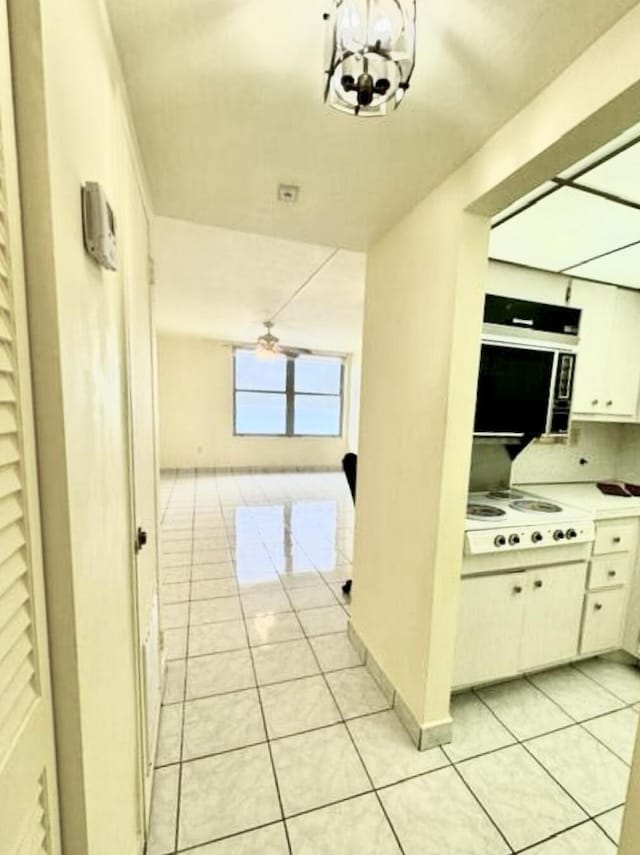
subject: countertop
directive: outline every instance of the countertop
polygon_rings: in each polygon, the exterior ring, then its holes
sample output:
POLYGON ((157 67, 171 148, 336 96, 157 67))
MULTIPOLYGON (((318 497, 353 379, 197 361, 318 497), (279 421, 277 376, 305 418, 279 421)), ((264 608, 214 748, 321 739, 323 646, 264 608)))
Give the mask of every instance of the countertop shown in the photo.
POLYGON ((514 485, 514 487, 569 505, 592 512, 595 519, 612 519, 626 517, 640 516, 640 497, 621 497, 602 494, 593 481, 584 483, 574 483, 523 485, 514 485))

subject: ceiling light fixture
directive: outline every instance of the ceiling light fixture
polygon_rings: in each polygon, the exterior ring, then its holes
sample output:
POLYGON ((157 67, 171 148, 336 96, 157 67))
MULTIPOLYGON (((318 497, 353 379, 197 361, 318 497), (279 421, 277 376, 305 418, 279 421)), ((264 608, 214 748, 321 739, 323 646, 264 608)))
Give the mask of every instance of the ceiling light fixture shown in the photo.
POLYGON ((416 0, 335 0, 335 10, 324 15, 327 25, 327 37, 325 63, 326 82, 324 99, 333 108, 357 116, 382 116, 399 106, 408 88, 415 63, 415 34, 416 0))

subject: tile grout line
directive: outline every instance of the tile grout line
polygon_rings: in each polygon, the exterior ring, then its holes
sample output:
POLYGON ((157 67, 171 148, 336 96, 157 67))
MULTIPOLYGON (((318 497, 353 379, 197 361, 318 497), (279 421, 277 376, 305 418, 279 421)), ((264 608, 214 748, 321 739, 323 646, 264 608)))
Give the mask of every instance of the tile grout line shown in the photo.
MULTIPOLYGON (((175 852, 179 847, 180 824, 182 793, 182 784, 183 772, 182 757, 184 737, 185 711, 184 701, 186 696, 186 689, 188 672, 186 660, 185 661, 182 692, 182 697, 183 701, 182 705, 181 726, 180 757, 180 763, 178 771, 178 783, 175 822, 175 838, 174 836, 175 852)), ((189 604, 187 610, 188 624, 189 626, 191 605, 189 604)), ((187 628, 187 651, 188 653, 189 635, 189 631, 187 628)), ((195 504, 194 506, 192 523, 195 524, 195 504)), ((191 574, 188 583, 191 591, 191 574)), ((194 495, 195 493, 195 484, 194 486, 194 495)))
MULTIPOLYGON (((521 746, 526 752, 536 763, 556 784, 570 799, 589 820, 594 819, 591 814, 567 789, 542 762, 528 747, 526 742, 520 741, 510 728, 508 727, 479 695, 476 695, 482 704, 487 708, 490 713, 516 741, 516 745, 521 746)), ((513 747, 513 746, 506 746, 491 753, 513 747)), ((531 737, 534 739, 540 737, 531 737)))
MULTIPOLYGON (((254 657, 251 646, 248 650, 254 678, 256 695, 258 700, 269 758, 282 821, 285 833, 286 841, 289 855, 293 855, 289 832, 285 819, 283 802, 276 768, 273 756, 266 717, 261 697, 257 671, 254 657)), ((243 606, 241 601, 240 606, 243 617, 244 628, 248 646, 249 644, 249 635, 243 606)))
MULTIPOLYGON (((320 674, 338 712, 340 716, 340 720, 345 730, 369 782, 379 806, 389 826, 401 853, 405 855, 405 851, 398 834, 389 816, 354 738, 346 720, 342 709, 338 702, 330 684, 326 676, 326 672, 322 669, 320 661, 307 633, 303 625, 302 629, 309 648, 316 662, 320 674)), ((370 714, 373 715, 383 711, 378 710, 370 714)), ((321 806, 315 810, 322 809, 323 806, 321 806)), ((358 796, 365 795, 361 792, 358 796)), ((393 702, 390 707, 393 709, 393 702)))
MULTIPOLYGON (((586 661, 592 661, 596 660, 606 662, 599 656, 584 660, 583 659, 569 663, 572 668, 580 674, 611 695, 622 703, 628 706, 630 703, 623 698, 611 689, 603 684, 590 674, 583 671, 579 668, 579 665, 586 661)), ((638 700, 631 702, 631 705, 638 704, 640 701, 640 697, 638 700)))
MULTIPOLYGON (((579 727, 615 757, 629 767, 631 764, 622 758, 611 748, 598 737, 590 731, 583 725, 625 710, 633 709, 635 703, 628 704, 613 710, 583 719, 578 720, 564 709, 549 695, 542 689, 532 682, 528 681, 535 688, 543 694, 547 699, 551 701, 566 715, 572 719, 572 724, 561 727, 535 737, 531 737, 526 740, 520 741, 523 743, 555 733, 570 729, 573 727, 579 727)), ((497 719, 506 727, 507 727, 499 718, 497 719)), ((624 703, 621 699, 617 699, 622 703, 624 703)))

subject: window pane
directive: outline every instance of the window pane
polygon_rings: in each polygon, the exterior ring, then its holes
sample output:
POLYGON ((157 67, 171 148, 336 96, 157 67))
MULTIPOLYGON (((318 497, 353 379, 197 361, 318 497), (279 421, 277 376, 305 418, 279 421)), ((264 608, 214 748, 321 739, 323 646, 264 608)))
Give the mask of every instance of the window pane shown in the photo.
POLYGON ((340 435, 340 396, 309 395, 295 395, 294 429, 295 435, 340 435))
POLYGON ((235 385, 237 389, 242 389, 264 391, 285 391, 286 385, 286 358, 280 356, 269 359, 259 359, 254 351, 236 350, 235 355, 235 385))
POLYGON ((330 394, 340 394, 342 361, 338 358, 316 357, 298 357, 295 362, 295 391, 300 392, 310 392, 330 394))
POLYGON ((282 435, 286 433, 286 395, 255 392, 236 392, 236 434, 269 434, 282 435))

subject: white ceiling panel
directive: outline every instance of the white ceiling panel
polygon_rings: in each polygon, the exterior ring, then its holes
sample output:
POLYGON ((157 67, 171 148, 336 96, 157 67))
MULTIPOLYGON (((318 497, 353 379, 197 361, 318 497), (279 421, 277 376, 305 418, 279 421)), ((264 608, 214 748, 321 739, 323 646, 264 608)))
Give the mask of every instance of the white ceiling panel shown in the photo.
POLYGON ((574 275, 598 281, 640 289, 640 245, 635 245, 579 266, 569 271, 568 275, 574 275))
POLYGON ((492 230, 489 253, 492 258, 553 271, 561 271, 601 254, 640 240, 640 211, 573 188, 565 187, 544 198, 518 215, 492 230))
POLYGON ((640 142, 639 142, 576 179, 581 184, 606 192, 627 200, 640 204, 640 142))

